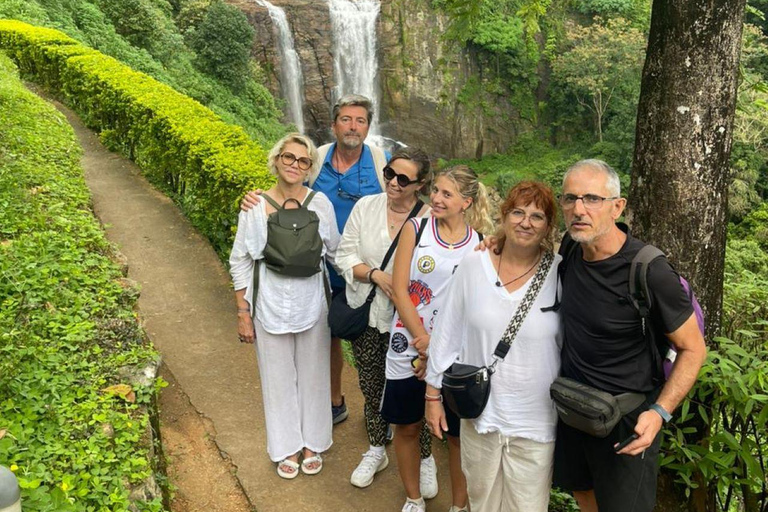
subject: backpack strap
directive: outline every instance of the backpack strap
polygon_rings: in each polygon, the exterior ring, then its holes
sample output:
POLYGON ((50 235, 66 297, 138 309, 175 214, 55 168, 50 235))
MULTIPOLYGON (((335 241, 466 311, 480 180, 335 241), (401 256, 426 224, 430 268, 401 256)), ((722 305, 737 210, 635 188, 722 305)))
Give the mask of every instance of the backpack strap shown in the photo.
POLYGON ((317 179, 321 171, 328 153, 333 144, 334 143, 331 143, 320 146, 318 149, 318 160, 317 165, 313 172, 309 175, 307 180, 309 187, 312 187, 317 179))
POLYGON ((563 237, 558 252, 562 259, 557 270, 557 278, 558 282, 556 286, 555 301, 551 306, 541 308, 541 312, 559 311, 561 306, 561 298, 558 290, 565 274, 568 262, 574 255, 579 243, 572 239, 567 230, 563 237))
POLYGON ((301 206, 305 208, 307 208, 310 203, 315 196, 316 195, 316 191, 312 190, 310 192, 305 199, 301 206))
POLYGON ((384 179, 383 172, 384 167, 387 165, 387 158, 384 150, 377 146, 368 145, 368 146, 371 151, 372 156, 376 175, 382 192, 386 192, 386 183, 384 179))
POLYGON ((282 209, 282 206, 281 206, 273 199, 265 193, 261 195, 270 205, 278 211, 282 209))
POLYGON ((259 277, 260 265, 261 260, 255 260, 254 263, 253 275, 252 294, 252 318, 255 318, 256 312, 256 303, 258 292, 260 275, 259 277))
POLYGON ((648 270, 651 263, 661 257, 665 257, 664 252, 650 244, 644 246, 633 259, 630 266, 629 287, 630 301, 641 317, 641 327, 651 353, 654 370, 654 383, 660 385, 664 382, 663 360, 653 328, 648 325, 652 304, 652 300, 648 285, 648 270))
POLYGON ((652 245, 645 245, 632 260, 630 268, 629 285, 630 298, 634 307, 638 310, 642 318, 647 318, 650 312, 652 301, 648 286, 648 280, 647 275, 650 264, 656 259, 665 255, 661 250, 652 245))

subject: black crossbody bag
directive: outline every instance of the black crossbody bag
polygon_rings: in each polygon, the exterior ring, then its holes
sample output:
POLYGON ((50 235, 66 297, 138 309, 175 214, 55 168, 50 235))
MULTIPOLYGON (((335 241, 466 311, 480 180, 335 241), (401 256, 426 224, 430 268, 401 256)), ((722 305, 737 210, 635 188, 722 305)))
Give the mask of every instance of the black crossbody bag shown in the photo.
POLYGON ((505 358, 521 326, 537 297, 550 270, 555 257, 552 252, 548 251, 543 255, 541 263, 525 295, 495 349, 493 356, 494 360, 490 365, 479 367, 458 362, 454 363, 444 372, 441 391, 444 403, 461 418, 474 419, 480 416, 486 406, 490 393, 492 376, 495 371, 497 364, 505 358))
MULTIPOLYGON (((328 314, 328 323, 333 337, 354 341, 360 337, 368 326, 371 303, 374 299, 376 291, 376 285, 372 283, 372 288, 365 302, 359 308, 352 308, 347 302, 346 291, 338 294, 331 302, 328 314)), ((392 242, 379 268, 383 270, 389 262, 397 246, 402 231, 402 227, 392 242)), ((409 214, 403 226, 420 211, 424 204, 421 200, 417 200, 416 204, 409 214)))

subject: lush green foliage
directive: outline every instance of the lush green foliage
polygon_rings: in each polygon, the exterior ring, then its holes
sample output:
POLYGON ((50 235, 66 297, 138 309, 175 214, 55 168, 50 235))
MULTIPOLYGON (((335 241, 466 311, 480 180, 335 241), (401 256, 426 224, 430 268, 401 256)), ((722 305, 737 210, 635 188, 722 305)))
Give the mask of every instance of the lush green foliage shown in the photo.
POLYGON ((553 77, 584 107, 593 115, 595 133, 599 142, 603 142, 603 126, 605 117, 609 115, 612 104, 622 99, 636 106, 639 95, 640 78, 645 51, 645 35, 622 18, 612 18, 604 22, 598 18, 592 25, 586 26, 571 24, 567 31, 569 49, 553 59, 553 77))
POLYGON ((245 85, 245 80, 249 75, 250 52, 254 36, 254 32, 245 16, 238 8, 216 1, 208 8, 204 17, 197 27, 190 32, 189 39, 191 46, 197 54, 197 58, 201 68, 208 73, 239 89, 245 85))
POLYGON ((576 7, 581 13, 602 16, 618 16, 634 20, 649 19, 651 2, 648 0, 575 0, 576 7))
MULTIPOLYGON (((768 252, 756 241, 765 231, 765 222, 748 222, 736 227, 738 235, 733 232, 727 248, 721 337, 712 342, 708 359, 691 394, 679 409, 678 418, 665 432, 663 466, 668 468, 687 492, 706 483, 716 490, 719 511, 743 510, 749 512, 762 511, 768 503, 768 497, 765 493, 768 442, 768 252)), ((768 208, 763 208, 764 215, 768 216, 768 208)))
POLYGON ((265 145, 270 145, 287 131, 280 121, 282 114, 268 90, 253 78, 259 75, 258 66, 251 62, 250 69, 238 70, 240 75, 235 91, 225 82, 198 69, 194 51, 185 43, 184 34, 191 33, 206 15, 210 0, 177 0, 172 4, 165 0, 0 0, 0 18, 9 18, 61 30, 82 43, 117 59, 134 69, 145 73, 206 105, 228 123, 240 125, 254 139, 265 145))
POLYGON ((110 146, 121 151, 137 162, 149 179, 174 197, 195 226, 207 235, 220 255, 225 256, 231 247, 238 198, 246 189, 265 186, 274 179, 266 168, 266 153, 238 127, 227 125, 212 112, 198 103, 145 75, 134 71, 113 59, 80 44, 57 31, 38 28, 16 21, 0 21, 0 48, 5 48, 18 63, 23 74, 62 95, 88 125, 101 133, 102 139, 110 146))
MULTIPOLYGON (((126 382, 124 375, 156 358, 133 312, 138 293, 123 277, 117 264, 112 261, 113 250, 88 206, 90 199, 79 164, 80 150, 70 126, 55 109, 24 89, 10 60, 0 52, 0 189, 0 432, 0 463, 14 469, 22 487, 24 511, 126 511, 130 489, 152 474, 147 413, 137 405, 151 400, 156 386, 133 386, 136 404, 102 391, 109 386, 126 382)), ((138 511, 158 511, 163 508, 159 500, 136 504, 138 511)))

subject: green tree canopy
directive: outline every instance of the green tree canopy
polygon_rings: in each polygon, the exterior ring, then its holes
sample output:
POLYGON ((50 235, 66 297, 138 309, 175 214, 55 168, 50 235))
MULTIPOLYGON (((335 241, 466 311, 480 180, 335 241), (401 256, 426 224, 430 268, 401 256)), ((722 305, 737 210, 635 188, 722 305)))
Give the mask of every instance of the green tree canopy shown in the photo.
POLYGON ((211 4, 199 26, 190 33, 189 39, 190 45, 197 54, 197 65, 205 72, 226 82, 236 89, 242 88, 249 73, 250 50, 252 46, 255 33, 244 14, 236 7, 218 1, 211 4))
POLYGON ((628 20, 621 18, 615 18, 604 21, 597 17, 592 25, 582 26, 571 23, 567 27, 567 38, 569 42, 569 49, 554 58, 552 63, 554 78, 564 85, 575 97, 577 101, 593 113, 595 133, 599 142, 603 140, 603 122, 616 95, 635 97, 639 86, 646 42, 644 34, 632 26, 628 20))

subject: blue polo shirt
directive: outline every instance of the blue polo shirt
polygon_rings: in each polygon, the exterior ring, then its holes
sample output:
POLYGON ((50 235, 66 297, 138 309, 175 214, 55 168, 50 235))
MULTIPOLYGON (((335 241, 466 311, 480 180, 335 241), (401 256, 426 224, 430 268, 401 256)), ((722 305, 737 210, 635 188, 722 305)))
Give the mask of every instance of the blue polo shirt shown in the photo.
MULTIPOLYGON (((334 142, 327 154, 317 178, 312 187, 316 191, 322 192, 326 195, 333 205, 339 231, 342 233, 351 212, 358 199, 367 195, 377 194, 382 192, 376 172, 372 153, 370 148, 367 144, 363 144, 363 149, 359 160, 343 174, 333 168, 332 159, 336 146, 334 142)), ((329 266, 331 285, 336 288, 344 287, 346 282, 329 266)), ((387 162, 392 155, 385 151, 387 162)))

